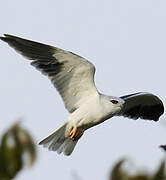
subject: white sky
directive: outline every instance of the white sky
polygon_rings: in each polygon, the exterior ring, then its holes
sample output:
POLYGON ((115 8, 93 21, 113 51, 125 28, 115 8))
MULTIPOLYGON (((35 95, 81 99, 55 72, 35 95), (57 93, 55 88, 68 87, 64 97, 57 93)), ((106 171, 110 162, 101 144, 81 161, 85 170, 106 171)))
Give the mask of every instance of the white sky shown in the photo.
MULTIPOLYGON (((21 1, 23 0, 6 0, 0 2, 0 35, 7 33, 39 41, 72 51, 88 59, 95 65, 97 70, 96 77, 96 85, 102 93, 118 96, 133 93, 139 91, 151 92, 159 96, 166 103, 166 85, 165 81, 166 75, 166 0, 104 0, 100 1, 92 0, 49 0, 45 1, 37 0, 21 1)), ((35 179, 45 180, 54 179, 73 180, 72 174, 76 172, 83 180, 94 179, 99 180, 108 178, 109 171, 116 161, 124 157, 128 157, 135 162, 138 168, 152 170, 157 167, 164 154, 157 146, 161 144, 166 144, 166 123, 163 116, 161 122, 135 121, 121 117, 113 118, 104 123, 89 130, 83 136, 70 157, 60 156, 54 152, 50 152, 39 146, 38 149, 39 153, 38 160, 35 166, 31 169, 26 170, 19 175, 17 180, 24 180, 35 179)), ((0 110, 1 108, 0 134, 13 122, 20 116, 25 118, 23 125, 30 130, 37 142, 38 142, 61 126, 67 118, 68 114, 63 105, 61 98, 46 77, 42 76, 39 72, 29 65, 28 61, 19 55, 4 43, 0 41, 0 57, 1 61, 0 82, 0 110)))

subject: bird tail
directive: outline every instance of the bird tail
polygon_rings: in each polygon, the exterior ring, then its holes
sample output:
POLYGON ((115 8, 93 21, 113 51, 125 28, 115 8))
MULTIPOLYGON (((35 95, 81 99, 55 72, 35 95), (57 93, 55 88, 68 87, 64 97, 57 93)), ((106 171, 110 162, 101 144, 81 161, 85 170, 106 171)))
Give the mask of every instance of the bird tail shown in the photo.
POLYGON ((73 151, 75 147, 76 143, 77 145, 78 140, 73 140, 69 137, 65 137, 65 134, 67 123, 65 124, 52 134, 51 135, 47 137, 39 143, 39 145, 43 145, 43 147, 45 147, 52 151, 57 151, 58 154, 62 153, 63 151, 64 155, 70 156, 73 151))

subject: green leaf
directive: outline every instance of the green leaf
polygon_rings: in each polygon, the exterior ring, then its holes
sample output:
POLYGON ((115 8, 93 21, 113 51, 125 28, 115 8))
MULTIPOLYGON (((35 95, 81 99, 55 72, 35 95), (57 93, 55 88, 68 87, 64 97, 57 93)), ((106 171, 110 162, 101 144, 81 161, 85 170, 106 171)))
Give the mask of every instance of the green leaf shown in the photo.
POLYGON ((19 123, 15 123, 8 131, 6 131, 2 137, 0 148, 0 179, 4 180, 8 180, 13 179, 16 175, 28 162, 28 160, 31 165, 35 162, 36 156, 36 150, 32 139, 30 135, 26 130, 21 127, 19 123), (28 158, 23 158, 26 156, 28 158))

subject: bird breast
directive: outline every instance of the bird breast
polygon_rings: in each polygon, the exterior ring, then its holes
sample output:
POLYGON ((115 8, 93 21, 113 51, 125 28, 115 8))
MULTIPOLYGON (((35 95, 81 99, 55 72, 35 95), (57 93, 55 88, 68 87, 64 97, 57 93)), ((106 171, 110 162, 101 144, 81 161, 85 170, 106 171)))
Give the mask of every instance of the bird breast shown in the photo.
POLYGON ((112 117, 112 115, 111 111, 108 111, 100 100, 100 98, 96 97, 85 103, 79 108, 71 114, 68 120, 69 123, 73 126, 80 127, 86 130, 87 129, 102 122, 111 117, 112 117))

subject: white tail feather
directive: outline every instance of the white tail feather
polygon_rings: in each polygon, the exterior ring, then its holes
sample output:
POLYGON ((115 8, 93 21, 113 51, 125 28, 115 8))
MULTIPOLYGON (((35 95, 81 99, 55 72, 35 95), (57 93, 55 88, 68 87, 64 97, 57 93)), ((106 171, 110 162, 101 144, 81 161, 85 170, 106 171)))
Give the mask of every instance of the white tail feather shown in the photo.
POLYGON ((43 145, 43 147, 47 147, 49 150, 53 151, 57 151, 58 154, 62 153, 63 151, 64 155, 70 155, 73 151, 75 146, 78 141, 74 141, 69 137, 65 137, 66 125, 68 124, 65 124, 61 127, 55 132, 43 140, 38 144, 43 145))

